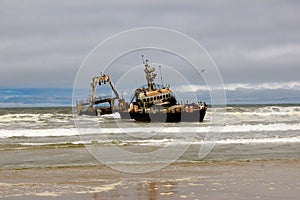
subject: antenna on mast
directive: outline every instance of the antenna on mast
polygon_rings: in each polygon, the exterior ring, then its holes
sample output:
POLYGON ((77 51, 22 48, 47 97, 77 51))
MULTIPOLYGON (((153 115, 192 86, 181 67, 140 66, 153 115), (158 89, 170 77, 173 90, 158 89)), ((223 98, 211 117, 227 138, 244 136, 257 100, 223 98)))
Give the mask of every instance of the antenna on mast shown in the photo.
POLYGON ((141 55, 143 64, 145 64, 144 55, 141 55))
POLYGON ((161 81, 162 87, 164 85, 162 75, 161 69, 161 65, 159 65, 159 69, 161 81))

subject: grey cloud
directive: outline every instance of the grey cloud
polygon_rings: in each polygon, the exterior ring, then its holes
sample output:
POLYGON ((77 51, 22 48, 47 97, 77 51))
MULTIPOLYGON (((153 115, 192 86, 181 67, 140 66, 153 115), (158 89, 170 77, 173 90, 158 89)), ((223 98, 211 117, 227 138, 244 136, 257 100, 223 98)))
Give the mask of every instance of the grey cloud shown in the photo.
POLYGON ((65 87, 71 87, 77 70, 84 58, 93 47, 110 36, 127 29, 145 26, 157 26, 171 28, 185 33, 200 42, 208 51, 218 65, 225 81, 229 83, 240 82, 268 82, 297 81, 300 73, 299 60, 300 53, 297 49, 300 45, 300 28, 298 24, 300 17, 299 11, 300 5, 299 1, 170 1, 140 1, 136 0, 130 1, 82 1, 78 0, 50 1, 30 0, 24 1, 0 1, 0 70, 1 76, 0 87, 17 87, 21 85, 10 78, 19 73, 18 79, 25 83, 20 86, 33 87, 37 85, 65 87), (256 56, 255 53, 294 47, 293 52, 267 57, 256 56))

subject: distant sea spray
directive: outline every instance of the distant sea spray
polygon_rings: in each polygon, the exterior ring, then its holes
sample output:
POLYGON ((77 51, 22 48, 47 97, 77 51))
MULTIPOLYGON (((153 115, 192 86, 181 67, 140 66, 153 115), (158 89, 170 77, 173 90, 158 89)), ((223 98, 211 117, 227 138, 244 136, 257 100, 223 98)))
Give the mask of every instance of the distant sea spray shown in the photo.
MULTIPOLYGON (((73 88, 0 88, 0 108, 19 107, 47 107, 68 106, 72 106, 72 96, 73 88)), ((300 104, 300 99, 299 90, 293 89, 256 89, 238 88, 234 90, 226 90, 227 104, 300 104)), ((198 99, 205 100, 207 104, 210 104, 210 98, 209 91, 205 90, 199 90, 195 92, 198 99)), ((175 94, 179 97, 181 96, 188 97, 185 91, 175 90, 175 94)), ((88 98, 88 94, 89 88, 83 90, 81 98, 88 98)), ((128 94, 128 102, 131 94, 128 94)), ((106 92, 111 94, 111 91, 103 91, 106 92)))
POLYGON ((57 88, 18 88, 14 89, 8 88, 10 89, 0 89, 0 107, 4 108, 7 107, 46 107, 67 106, 71 106, 72 102, 72 89, 68 88, 67 89, 57 88))

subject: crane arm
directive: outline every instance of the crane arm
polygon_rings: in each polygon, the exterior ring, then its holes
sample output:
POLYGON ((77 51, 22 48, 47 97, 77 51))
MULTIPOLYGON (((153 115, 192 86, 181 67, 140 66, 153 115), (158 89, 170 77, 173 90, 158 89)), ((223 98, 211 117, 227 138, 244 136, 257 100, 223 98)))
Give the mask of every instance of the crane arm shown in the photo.
POLYGON ((104 75, 108 78, 106 80, 108 81, 110 85, 112 90, 114 93, 116 97, 116 99, 119 99, 119 95, 117 91, 114 86, 114 85, 111 80, 109 76, 110 75, 104 75))
POLYGON ((116 97, 114 98, 119 99, 119 95, 112 82, 109 76, 110 75, 100 75, 102 76, 97 76, 93 78, 93 80, 91 84, 92 89, 91 94, 89 107, 92 109, 93 105, 95 102, 95 98, 96 88, 97 84, 102 85, 102 84, 106 84, 107 82, 111 85, 110 86, 116 97))

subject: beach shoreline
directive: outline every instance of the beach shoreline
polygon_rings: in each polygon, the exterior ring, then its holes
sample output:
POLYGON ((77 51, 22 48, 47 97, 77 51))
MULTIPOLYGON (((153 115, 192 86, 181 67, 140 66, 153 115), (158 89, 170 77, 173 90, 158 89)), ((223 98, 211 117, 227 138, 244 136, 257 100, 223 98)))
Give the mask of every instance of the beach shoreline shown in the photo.
POLYGON ((259 161, 226 161, 208 162, 204 161, 180 163, 174 163, 160 170, 147 173, 138 174, 121 172, 110 168, 104 165, 85 166, 45 167, 41 167, 17 169, 0 169, 0 175, 1 179, 0 184, 0 198, 11 199, 124 199, 274 199, 298 199, 300 192, 300 160, 271 160, 265 161, 261 160, 259 161))
POLYGON ((30 109, 4 109, 1 116, 0 145, 0 199, 14 200, 49 199, 173 199, 239 199, 273 199, 299 199, 300 191, 300 165, 299 106, 250 106, 228 106, 224 128, 213 149, 204 159, 199 161, 199 152, 205 143, 206 131, 209 126, 209 110, 206 122, 199 124, 187 123, 171 124, 151 124, 152 129, 145 131, 146 124, 130 124, 126 121, 119 121, 103 118, 92 118, 85 116, 80 117, 86 128, 87 132, 79 135, 74 126, 74 117, 71 110, 43 109, 38 108, 30 109), (164 127, 163 131, 151 131, 160 126, 164 127), (90 124, 99 124, 97 128, 91 129, 90 124), (190 127, 197 127, 198 132, 191 131, 190 127), (147 173, 124 173, 131 172, 151 172, 147 173), (125 132, 119 132, 120 126, 125 132), (109 168, 103 163, 111 164, 109 168), (165 147, 174 147, 169 150, 165 147), (188 147, 183 153, 184 147, 188 147))

